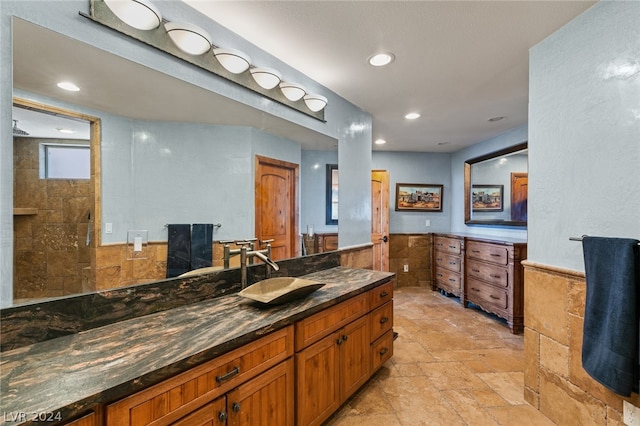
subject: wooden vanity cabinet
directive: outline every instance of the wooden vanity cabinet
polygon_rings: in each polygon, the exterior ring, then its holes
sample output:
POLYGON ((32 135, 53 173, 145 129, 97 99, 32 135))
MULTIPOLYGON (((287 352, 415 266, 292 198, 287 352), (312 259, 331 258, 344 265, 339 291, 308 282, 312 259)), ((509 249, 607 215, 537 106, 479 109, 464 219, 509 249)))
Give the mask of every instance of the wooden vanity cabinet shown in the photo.
POLYGON ((522 333, 524 326, 524 277, 521 261, 527 258, 527 243, 512 243, 504 241, 495 241, 467 238, 465 254, 465 276, 464 280, 465 298, 464 307, 470 302, 480 307, 484 310, 495 314, 505 319, 512 333, 522 333))
MULTIPOLYGON (((248 389, 256 392, 264 398, 263 407, 290 407, 293 413, 293 370, 292 363, 281 363, 293 356, 293 327, 289 326, 259 339, 183 373, 107 406, 106 413, 106 425, 114 426, 169 425, 179 421, 186 425, 185 416, 207 417, 205 413, 211 414, 214 407, 218 407, 219 401, 215 404, 208 405, 222 397, 234 403, 241 397, 244 401, 250 393, 248 389), (241 388, 241 395, 233 399, 237 390, 241 388), (267 390, 262 391, 268 381, 267 390), (275 387, 277 392, 268 388, 275 387)), ((250 401, 243 404, 249 408, 237 409, 232 416, 227 409, 225 419, 231 419, 233 423, 215 423, 219 424, 242 424, 237 422, 246 417, 247 410, 255 410, 250 401)), ((260 415, 266 418, 276 414, 269 412, 260 415)), ((279 423, 287 426, 293 423, 292 415, 290 423, 279 423)))
POLYGON ((64 422, 64 426, 99 426, 98 419, 97 421, 98 418, 95 413, 90 413, 78 419, 65 423, 64 422))
POLYGON ((433 287, 447 293, 464 299, 464 293, 463 289, 464 283, 464 260, 465 242, 464 237, 448 234, 434 234, 434 241, 433 260, 433 287))

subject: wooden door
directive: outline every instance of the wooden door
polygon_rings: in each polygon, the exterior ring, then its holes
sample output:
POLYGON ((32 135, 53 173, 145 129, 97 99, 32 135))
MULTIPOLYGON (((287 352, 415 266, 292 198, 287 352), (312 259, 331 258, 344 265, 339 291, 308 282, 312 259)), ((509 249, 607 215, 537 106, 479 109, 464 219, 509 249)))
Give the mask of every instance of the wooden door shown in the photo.
POLYGON ((357 389, 367 381, 371 373, 371 367, 370 330, 368 326, 368 317, 364 316, 348 325, 344 327, 341 333, 341 386, 342 390, 341 399, 343 401, 353 394, 357 389))
POLYGON ((371 240, 373 244, 373 270, 389 271, 389 246, 388 242, 389 220, 389 173, 386 171, 373 171, 371 181, 372 205, 372 227, 371 240))
POLYGON ((296 395, 296 417, 298 425, 319 425, 341 406, 339 373, 340 359, 340 347, 337 343, 341 336, 340 332, 336 332, 308 347, 295 355, 296 363, 296 382, 297 386, 296 395))
POLYGON ((275 425, 288 426, 293 426, 294 422, 294 367, 293 358, 290 358, 227 394, 228 426, 271 426, 275 425))
POLYGON ((298 165, 296 164, 260 156, 256 156, 255 179, 255 233, 257 238, 261 240, 272 240, 272 260, 287 259, 299 255, 298 228, 297 218, 298 214, 297 192, 298 170, 298 165))
POLYGON ((528 173, 511 173, 511 221, 527 221, 528 190, 528 173))

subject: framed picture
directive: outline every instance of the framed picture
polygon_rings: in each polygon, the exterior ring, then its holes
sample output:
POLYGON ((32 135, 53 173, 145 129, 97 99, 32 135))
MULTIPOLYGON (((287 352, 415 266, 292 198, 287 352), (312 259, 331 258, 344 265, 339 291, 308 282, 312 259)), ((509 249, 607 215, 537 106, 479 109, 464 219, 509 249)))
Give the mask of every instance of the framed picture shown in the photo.
POLYGON ((492 212, 503 211, 503 195, 504 185, 484 185, 474 184, 472 187, 472 210, 475 212, 492 212))
POLYGON ((326 169, 326 225, 338 225, 338 191, 339 187, 338 182, 338 164, 327 164, 326 169))
POLYGON ((442 207, 443 185, 433 184, 424 184, 396 183, 396 190, 395 211, 412 211, 435 212, 442 212, 442 207))

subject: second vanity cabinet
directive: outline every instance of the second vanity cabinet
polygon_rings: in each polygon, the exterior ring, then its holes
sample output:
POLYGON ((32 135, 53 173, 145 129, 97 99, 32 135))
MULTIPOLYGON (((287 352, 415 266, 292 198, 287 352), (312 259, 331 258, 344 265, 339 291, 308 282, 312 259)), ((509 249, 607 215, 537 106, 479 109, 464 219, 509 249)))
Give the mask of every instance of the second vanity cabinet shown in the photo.
POLYGON ((463 298, 464 296, 463 288, 464 252, 464 238, 456 235, 446 234, 435 234, 434 239, 433 262, 433 276, 434 287, 450 294, 463 298))

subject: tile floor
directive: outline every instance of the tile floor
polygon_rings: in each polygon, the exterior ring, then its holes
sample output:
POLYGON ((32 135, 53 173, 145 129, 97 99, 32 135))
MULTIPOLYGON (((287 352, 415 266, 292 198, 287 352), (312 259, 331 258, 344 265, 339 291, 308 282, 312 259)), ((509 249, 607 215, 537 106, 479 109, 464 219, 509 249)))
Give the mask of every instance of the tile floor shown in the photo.
POLYGON ((394 330, 400 334, 394 344, 394 356, 331 418, 326 422, 327 426, 356 426, 479 425, 483 426, 500 425, 554 425, 554 423, 523 400, 523 380, 524 360, 522 335, 512 335, 502 321, 477 309, 464 309, 458 299, 444 296, 427 288, 405 287, 394 290, 394 330))

